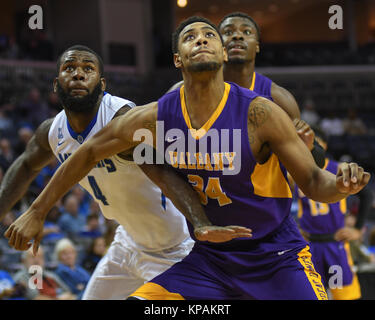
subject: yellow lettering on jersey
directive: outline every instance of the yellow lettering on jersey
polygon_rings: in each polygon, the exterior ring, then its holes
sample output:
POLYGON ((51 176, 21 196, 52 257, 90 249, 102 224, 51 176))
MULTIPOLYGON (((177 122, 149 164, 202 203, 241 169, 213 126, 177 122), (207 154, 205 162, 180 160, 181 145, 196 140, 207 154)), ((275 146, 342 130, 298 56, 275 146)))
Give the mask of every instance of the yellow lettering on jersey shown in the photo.
POLYGON ((198 193, 200 200, 203 205, 206 205, 208 202, 207 196, 203 191, 204 182, 202 177, 195 175, 187 175, 189 183, 191 183, 193 187, 198 193))
POLYGON ((220 182, 220 179, 217 177, 209 177, 207 185, 204 191, 204 179, 197 175, 188 175, 188 181, 192 184, 193 188, 197 191, 201 201, 202 205, 207 205, 208 201, 208 198, 217 200, 220 206, 223 206, 232 203, 231 199, 223 192, 220 182))
POLYGON ((212 199, 217 199, 220 206, 223 206, 232 203, 231 199, 230 199, 226 196, 225 192, 223 192, 221 187, 219 178, 217 177, 210 177, 208 181, 207 186, 205 190, 206 196, 212 199))
POLYGON ((223 153, 215 153, 213 154, 214 160, 214 166, 215 164, 214 170, 217 171, 223 171, 224 168, 223 163, 223 153))
POLYGON ((204 169, 204 163, 203 158, 201 153, 195 153, 195 155, 194 155, 196 159, 196 169, 200 170, 204 169))
POLYGON ((325 215, 329 213, 329 205, 326 203, 322 203, 316 202, 308 198, 310 207, 311 215, 314 216, 321 215, 325 215))
POLYGON ((169 151, 170 161, 170 162, 172 166, 172 167, 177 168, 178 168, 178 163, 177 152, 169 151))
POLYGON ((208 171, 213 171, 213 168, 211 164, 211 160, 209 155, 207 152, 205 155, 205 165, 204 169, 208 171))
POLYGON ((347 202, 345 197, 344 199, 340 200, 340 210, 342 214, 346 214, 347 210, 347 202))
POLYGON ((196 167, 195 163, 192 162, 191 160, 192 160, 190 152, 186 152, 187 159, 188 169, 194 169, 195 171, 196 167))
POLYGON ((236 152, 225 152, 224 154, 227 159, 229 163, 228 171, 229 170, 234 170, 233 162, 236 155, 236 152))
POLYGON ((181 152, 180 154, 179 169, 187 169, 187 166, 185 162, 185 154, 181 152))

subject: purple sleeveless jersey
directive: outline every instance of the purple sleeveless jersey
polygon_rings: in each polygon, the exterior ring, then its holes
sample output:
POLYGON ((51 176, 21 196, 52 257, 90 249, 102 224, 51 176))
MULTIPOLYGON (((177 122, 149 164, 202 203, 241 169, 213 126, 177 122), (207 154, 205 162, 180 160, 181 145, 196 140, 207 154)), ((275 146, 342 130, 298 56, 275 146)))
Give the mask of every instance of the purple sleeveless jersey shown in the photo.
POLYGON ((250 89, 259 95, 273 101, 273 99, 271 95, 271 92, 272 80, 263 75, 256 72, 254 72, 253 76, 253 80, 250 89))
POLYGON ((220 104, 214 113, 204 126, 198 130, 190 130, 191 126, 185 103, 183 87, 167 94, 158 101, 158 121, 163 121, 164 134, 161 138, 158 131, 158 141, 164 140, 164 153, 167 161, 192 184, 195 189, 200 195, 202 203, 205 207, 208 218, 215 225, 223 226, 230 225, 238 225, 250 228, 253 232, 252 240, 244 239, 231 241, 252 241, 266 236, 274 231, 289 215, 292 197, 289 185, 287 181, 285 169, 274 154, 264 165, 258 165, 250 149, 247 125, 248 111, 250 102, 259 95, 232 83, 225 83, 225 93, 220 104))

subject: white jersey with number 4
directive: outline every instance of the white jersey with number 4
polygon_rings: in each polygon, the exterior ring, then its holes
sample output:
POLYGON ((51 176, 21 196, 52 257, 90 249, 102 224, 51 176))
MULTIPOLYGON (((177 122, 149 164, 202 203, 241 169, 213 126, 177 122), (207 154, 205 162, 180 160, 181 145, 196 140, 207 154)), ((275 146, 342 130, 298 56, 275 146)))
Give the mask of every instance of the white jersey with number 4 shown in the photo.
MULTIPOLYGON (((113 156, 98 163, 80 183, 92 196, 99 204, 103 215, 109 219, 115 219, 125 230, 124 235, 126 243, 143 251, 159 251, 173 247, 190 237, 184 216, 173 206, 172 202, 163 195, 161 191, 142 171, 134 162, 124 160, 117 156, 113 156)), ((105 93, 96 116, 82 133, 78 134, 70 127, 64 109, 55 117, 49 132, 49 143, 55 155, 62 164, 76 149, 111 121, 118 110, 125 105, 135 106, 133 102, 105 93)))

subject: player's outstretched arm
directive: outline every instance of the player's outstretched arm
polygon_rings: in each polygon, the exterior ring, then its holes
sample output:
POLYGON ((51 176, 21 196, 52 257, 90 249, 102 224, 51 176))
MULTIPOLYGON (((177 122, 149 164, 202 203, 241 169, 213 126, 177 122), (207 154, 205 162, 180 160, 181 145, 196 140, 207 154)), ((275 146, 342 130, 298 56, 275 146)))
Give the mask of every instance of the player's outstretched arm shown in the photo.
POLYGON ((161 165, 143 164, 139 166, 143 171, 155 184, 159 186, 165 196, 169 198, 175 206, 186 218, 194 227, 194 233, 196 238, 201 241, 220 242, 228 241, 238 237, 251 237, 251 230, 247 228, 239 226, 227 226, 223 227, 217 226, 213 226, 206 216, 204 209, 200 202, 198 194, 185 179, 180 176, 168 165, 161 165))
POLYGON ((8 211, 23 197, 31 183, 39 173, 53 158, 53 154, 48 142, 48 133, 53 119, 47 119, 38 128, 33 136, 28 143, 25 150, 12 164, 6 172, 3 178, 0 188, 0 221, 8 211))
POLYGON ((330 203, 336 202, 352 194, 358 193, 368 182, 370 178, 370 174, 364 170, 355 163, 341 163, 336 176, 325 170, 320 169, 315 163, 311 154, 306 146, 297 134, 293 123, 285 112, 274 103, 264 98, 258 97, 252 101, 249 109, 248 120, 249 139, 253 145, 253 150, 265 144, 269 144, 270 148, 279 158, 296 183, 301 189, 307 197, 319 202, 330 203))
POLYGON ((32 204, 29 209, 18 218, 8 229, 5 234, 9 241, 9 245, 18 250, 27 250, 30 246, 29 241, 34 239, 34 253, 36 253, 41 239, 43 230, 39 228, 35 229, 30 227, 36 219, 44 223, 45 218, 49 211, 56 202, 77 183, 88 174, 93 167, 102 159, 132 148, 141 141, 133 141, 133 134, 138 129, 146 128, 150 130, 155 138, 155 133, 157 114, 157 103, 151 103, 151 104, 135 108, 131 110, 124 115, 114 119, 99 132, 86 142, 84 143, 61 165, 42 192, 32 204))

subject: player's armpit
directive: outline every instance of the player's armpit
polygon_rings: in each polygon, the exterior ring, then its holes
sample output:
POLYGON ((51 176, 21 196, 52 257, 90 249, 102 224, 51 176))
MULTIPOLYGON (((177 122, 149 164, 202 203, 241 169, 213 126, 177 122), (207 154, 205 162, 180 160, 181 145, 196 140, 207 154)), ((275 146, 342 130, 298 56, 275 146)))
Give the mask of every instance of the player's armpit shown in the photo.
POLYGON ((294 97, 289 91, 273 82, 272 84, 271 91, 271 95, 275 103, 285 111, 293 121, 295 119, 300 119, 300 110, 298 105, 294 97))

